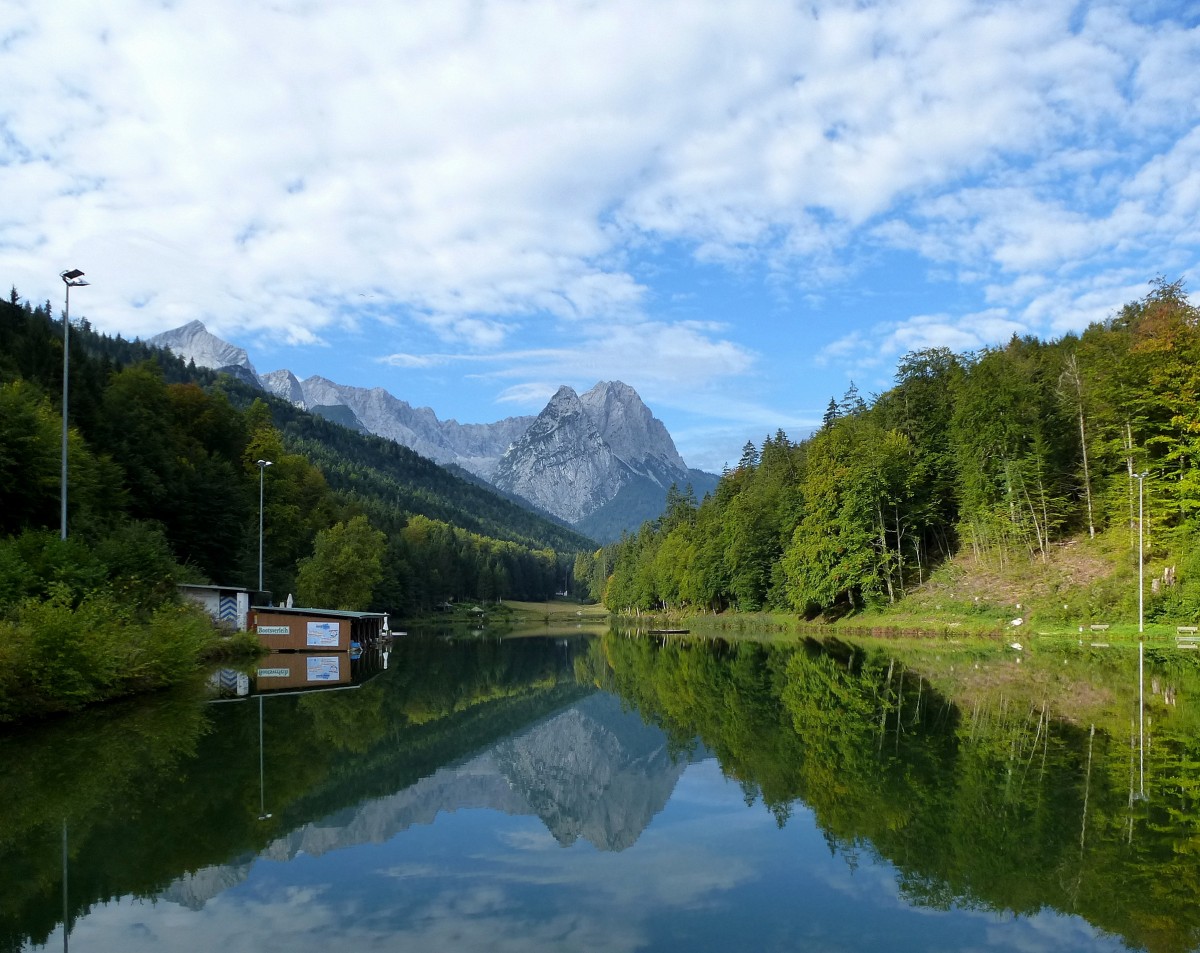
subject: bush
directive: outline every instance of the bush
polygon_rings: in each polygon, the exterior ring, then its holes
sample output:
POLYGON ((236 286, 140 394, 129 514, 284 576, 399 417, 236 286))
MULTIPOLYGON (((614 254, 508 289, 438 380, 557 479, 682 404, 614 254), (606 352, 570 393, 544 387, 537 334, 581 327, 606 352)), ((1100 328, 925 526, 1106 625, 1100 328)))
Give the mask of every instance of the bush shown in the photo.
POLYGON ((159 605, 177 600, 175 585, 181 574, 160 526, 154 523, 128 522, 109 528, 92 541, 77 536, 62 540, 52 532, 28 530, 15 537, 0 540, 0 613, 31 598, 66 600, 77 607, 90 592, 107 591, 141 618, 148 618, 159 605))
POLYGON ((200 662, 217 638, 208 616, 197 607, 167 604, 156 609, 148 620, 139 620, 130 607, 106 592, 89 595, 74 607, 67 587, 59 587, 50 600, 27 600, 17 610, 13 619, 0 623, 0 721, 13 721, 60 712, 74 711, 94 703, 136 693, 156 690, 190 679, 200 671, 200 662))
POLYGON ((89 704, 144 691, 152 691, 192 677, 199 671, 201 660, 218 639, 209 617, 196 606, 180 605, 175 585, 181 571, 158 524, 130 522, 111 527, 90 543, 81 537, 62 540, 51 532, 30 530, 0 541, 0 722, 80 709, 89 704))
POLYGON ((1167 555, 1167 563, 1176 567, 1175 584, 1161 587, 1158 593, 1153 592, 1154 583, 1160 576, 1161 564, 1153 573, 1147 565, 1145 582, 1146 618, 1154 621, 1179 624, 1200 622, 1200 552, 1196 547, 1200 543, 1195 534, 1187 533, 1180 535, 1172 549, 1180 555, 1176 561, 1167 555))

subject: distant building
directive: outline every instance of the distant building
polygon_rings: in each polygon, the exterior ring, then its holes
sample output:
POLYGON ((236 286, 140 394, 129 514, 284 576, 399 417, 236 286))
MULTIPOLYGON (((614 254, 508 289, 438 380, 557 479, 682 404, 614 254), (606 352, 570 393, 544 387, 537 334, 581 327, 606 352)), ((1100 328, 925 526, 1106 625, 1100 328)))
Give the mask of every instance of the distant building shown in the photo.
POLYGON ((253 596, 254 601, 268 601, 260 598, 271 594, 252 591, 241 587, 188 584, 178 585, 179 592, 186 598, 203 606, 218 625, 236 631, 245 631, 248 626, 248 615, 253 596))

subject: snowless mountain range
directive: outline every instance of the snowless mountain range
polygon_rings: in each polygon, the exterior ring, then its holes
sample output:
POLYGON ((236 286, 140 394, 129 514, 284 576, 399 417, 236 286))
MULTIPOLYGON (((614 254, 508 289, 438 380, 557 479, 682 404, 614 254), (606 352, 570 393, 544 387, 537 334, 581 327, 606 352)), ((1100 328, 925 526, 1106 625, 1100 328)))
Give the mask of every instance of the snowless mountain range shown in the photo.
POLYGON ((470 809, 486 809, 514 816, 537 816, 560 845, 568 846, 583 837, 599 851, 618 852, 631 847, 669 800, 687 765, 712 757, 703 747, 684 758, 672 755, 666 734, 623 707, 616 697, 599 693, 582 700, 456 764, 445 765, 406 788, 308 822, 274 839, 261 854, 190 872, 173 882, 159 897, 198 910, 215 897, 245 880, 259 859, 286 861, 303 854, 314 857, 366 843, 386 844, 416 825, 432 825, 440 814, 470 809))
POLYGON ((148 341, 200 366, 225 372, 303 408, 349 426, 394 440, 441 464, 461 469, 600 540, 609 540, 662 512, 668 486, 691 486, 698 498, 716 486, 717 475, 687 468, 662 422, 655 417, 633 388, 621 382, 601 382, 582 395, 563 385, 537 417, 515 416, 489 424, 461 424, 453 419, 441 421, 429 407, 415 408, 381 388, 364 388, 335 383, 317 375, 301 381, 286 368, 259 376, 245 350, 213 336, 200 321, 152 337, 148 341))

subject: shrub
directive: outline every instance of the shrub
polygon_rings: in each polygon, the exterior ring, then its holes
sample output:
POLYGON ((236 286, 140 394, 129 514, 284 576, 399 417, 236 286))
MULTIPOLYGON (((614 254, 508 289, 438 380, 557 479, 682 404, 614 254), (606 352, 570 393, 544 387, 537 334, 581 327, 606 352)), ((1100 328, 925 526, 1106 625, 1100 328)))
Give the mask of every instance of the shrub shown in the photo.
POLYGON ((13 721, 60 712, 74 711, 94 703, 140 692, 156 690, 190 679, 200 671, 201 661, 217 637, 209 619, 197 606, 162 605, 147 619, 139 619, 134 611, 110 592, 90 593, 75 607, 68 589, 60 586, 49 600, 25 600, 10 621, 0 622, 0 721, 13 721))

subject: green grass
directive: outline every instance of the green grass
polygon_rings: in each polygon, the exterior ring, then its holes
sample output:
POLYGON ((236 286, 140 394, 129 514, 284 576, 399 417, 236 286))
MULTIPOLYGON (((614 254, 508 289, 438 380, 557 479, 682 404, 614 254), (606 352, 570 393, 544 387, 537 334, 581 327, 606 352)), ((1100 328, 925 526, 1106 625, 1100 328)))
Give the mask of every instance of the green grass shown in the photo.
POLYGON ((587 621, 591 622, 608 621, 608 612, 603 606, 594 604, 587 605, 564 599, 555 599, 542 602, 527 602, 506 600, 501 604, 522 621, 531 621, 542 620, 548 623, 587 621))
POLYGON ((544 632, 545 626, 607 625, 610 617, 605 607, 593 604, 583 604, 567 599, 554 599, 540 602, 530 601, 505 600, 500 603, 471 601, 454 604, 452 609, 405 620, 406 625, 439 627, 447 626, 455 630, 462 628, 474 632, 508 633, 532 631, 538 627, 544 632))

